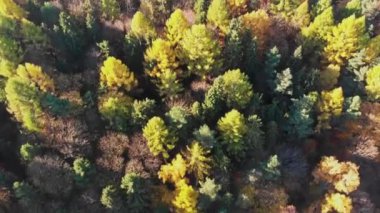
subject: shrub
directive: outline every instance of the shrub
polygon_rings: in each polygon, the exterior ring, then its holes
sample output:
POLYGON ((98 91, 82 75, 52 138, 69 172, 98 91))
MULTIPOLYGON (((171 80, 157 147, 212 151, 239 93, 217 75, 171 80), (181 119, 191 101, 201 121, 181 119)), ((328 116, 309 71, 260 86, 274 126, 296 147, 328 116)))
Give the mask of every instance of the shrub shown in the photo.
POLYGON ((134 15, 131 22, 131 33, 138 38, 148 40, 155 38, 157 34, 155 29, 153 25, 149 19, 145 17, 145 15, 141 12, 139 11, 134 14, 134 15))
POLYGON ((127 91, 129 91, 133 89, 138 84, 133 72, 132 73, 126 65, 125 65, 119 60, 113 57, 108 57, 104 62, 102 68, 101 66, 100 81, 100 86, 108 89, 113 90, 123 89, 127 91))
POLYGON ((78 158, 73 161, 74 178, 78 185, 84 185, 88 183, 89 181, 89 177, 95 173, 95 169, 91 163, 90 162, 90 161, 84 158, 78 158))
POLYGON ((210 5, 208 9, 207 16, 208 23, 209 23, 219 29, 224 33, 227 33, 227 31, 229 24, 230 20, 230 16, 227 4, 227 0, 212 0, 210 5))
POLYGON ((205 79, 207 75, 213 71, 217 70, 220 64, 219 58, 221 53, 220 47, 217 42, 213 39, 212 34, 206 27, 205 25, 193 25, 185 34, 181 43, 180 43, 182 51, 184 63, 186 64, 189 71, 205 79))
POLYGON ((20 154, 23 160, 27 161, 31 161, 39 152, 40 150, 38 146, 28 143, 21 145, 20 150, 20 154))
POLYGON ((169 163, 161 166, 160 170, 158 173, 158 177, 165 183, 168 181, 175 184, 179 183, 185 176, 187 169, 187 164, 185 160, 183 158, 181 154, 177 154, 175 158, 169 163))
POLYGON ((152 118, 151 118, 143 129, 143 134, 147 141, 148 145, 148 146, 153 155, 157 156, 157 155, 161 154, 165 158, 169 158, 169 154, 168 151, 172 150, 175 146, 177 139, 171 135, 163 120, 159 117, 154 117, 152 118))
POLYGON ((210 174, 211 165, 210 167, 210 165, 212 160, 211 159, 208 155, 209 155, 210 151, 201 146, 199 142, 194 141, 189 148, 188 146, 187 149, 184 155, 187 162, 187 167, 189 172, 193 172, 194 176, 199 180, 204 180, 204 178, 210 174))
POLYGON ((368 71, 365 79, 366 81, 366 88, 365 86, 368 95, 370 99, 375 100, 376 100, 380 99, 380 83, 379 85, 380 77, 380 65, 379 65, 372 68, 368 71))
POLYGON ((113 21, 119 17, 121 12, 120 6, 117 0, 101 0, 101 9, 104 17, 113 21))

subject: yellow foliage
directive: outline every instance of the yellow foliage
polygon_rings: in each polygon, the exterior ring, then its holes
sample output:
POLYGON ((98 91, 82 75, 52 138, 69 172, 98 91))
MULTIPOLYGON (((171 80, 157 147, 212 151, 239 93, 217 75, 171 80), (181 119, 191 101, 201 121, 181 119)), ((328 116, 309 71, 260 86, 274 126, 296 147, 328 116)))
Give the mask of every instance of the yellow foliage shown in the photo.
POLYGON ((169 19, 166 22, 166 38, 174 45, 178 44, 182 39, 186 30, 190 28, 190 24, 184 15, 182 10, 178 9, 176 9, 171 15, 169 19))
POLYGON ((301 28, 304 27, 308 26, 310 23, 310 19, 311 19, 309 11, 309 1, 306 0, 300 5, 298 7, 295 11, 295 13, 292 18, 292 20, 293 22, 298 24, 301 28))
POLYGON ((230 17, 228 9, 226 0, 212 0, 207 12, 207 19, 210 24, 220 29, 223 33, 227 33, 230 20, 229 21, 230 17))
POLYGON ((0 0, 0 14, 6 16, 18 19, 26 18, 27 14, 27 13, 12 0, 0 0))
POLYGON ((187 161, 187 166, 190 172, 193 172, 195 176, 198 180, 203 180, 207 175, 208 177, 211 167, 210 165, 212 160, 211 159, 208 155, 210 154, 210 151, 201 146, 199 142, 193 142, 191 146, 187 147, 187 151, 184 155, 187 161))
POLYGON ((338 83, 338 79, 340 75, 340 70, 341 70, 339 65, 329 64, 325 70, 321 71, 320 76, 320 86, 322 89, 329 90, 333 88, 338 83))
POLYGON ((116 90, 123 88, 127 91, 129 91, 138 84, 137 79, 135 79, 134 73, 130 71, 128 67, 122 63, 122 61, 117 59, 113 57, 108 57, 104 62, 102 67, 101 68, 100 79, 100 83, 101 87, 104 87, 109 89, 116 90))
POLYGON ((366 91, 369 97, 374 100, 379 100, 380 98, 380 65, 377 65, 369 70, 366 75, 366 91))
POLYGON ((197 209, 197 201, 199 194, 191 185, 188 185, 185 179, 179 181, 176 185, 176 195, 172 203, 174 203, 173 204, 177 211, 175 212, 186 213, 194 213, 198 212, 197 209))
POLYGON ((151 39, 155 37, 156 37, 157 34, 153 24, 151 22, 142 12, 138 11, 134 14, 134 15, 131 22, 131 33, 137 37, 141 39, 151 39))
POLYGON ((315 39, 320 40, 320 39, 324 40, 328 37, 327 36, 331 31, 334 24, 334 19, 333 8, 329 7, 316 17, 312 23, 307 27, 301 28, 301 32, 304 37, 308 39, 315 39))
POLYGON ((268 37, 268 32, 270 28, 271 24, 271 20, 269 16, 265 10, 260 9, 244 15, 243 16, 243 23, 245 27, 246 27, 252 32, 253 36, 257 36, 258 48, 258 50, 261 55, 266 48, 266 45, 268 37))
POLYGON ((181 180, 185 178, 184 177, 186 173, 186 162, 183 158, 181 154, 177 154, 175 158, 173 159, 171 163, 167 164, 161 166, 160 170, 158 173, 158 177, 165 183, 168 181, 176 184, 177 183, 181 180))
POLYGON ((336 158, 332 156, 328 157, 324 156, 321 161, 317 167, 313 172, 313 176, 317 182, 322 181, 332 184, 337 191, 347 194, 356 190, 360 184, 359 167, 355 164, 351 162, 339 162, 336 158))
POLYGON ((380 56, 380 35, 377 35, 377 36, 371 39, 368 44, 367 48, 365 50, 366 54, 366 58, 365 59, 367 63, 372 63, 374 59, 375 59, 380 56))
POLYGON ((319 124, 319 128, 330 128, 330 126, 329 122, 331 117, 334 116, 338 116, 342 113, 344 100, 343 91, 341 87, 334 89, 330 91, 322 91, 318 104, 318 112, 319 110, 320 114, 318 117, 319 124))
POLYGON ((151 47, 146 51, 145 55, 146 71, 149 76, 155 78, 159 78, 161 74, 167 71, 178 72, 179 63, 176 58, 175 52, 170 42, 160 38, 153 41, 153 42, 151 47))
POLYGON ((247 10, 248 0, 227 0, 227 2, 229 7, 230 13, 231 11, 232 16, 237 17, 245 13, 246 13, 247 10))
POLYGON ((353 15, 343 20, 339 25, 332 28, 332 32, 326 36, 327 45, 324 49, 324 55, 329 63, 336 64, 342 66, 346 60, 350 59, 354 53, 361 49, 365 45, 368 40, 368 35, 366 31, 365 17, 364 16, 357 18, 353 15))
POLYGON ((46 92, 55 90, 54 89, 54 83, 52 79, 42 71, 42 68, 33 64, 27 63, 24 64, 26 65, 19 65, 17 69, 16 74, 17 75, 24 79, 28 80, 31 84, 32 85, 38 87, 41 91, 46 92))
POLYGON ((352 203, 351 198, 343 194, 337 193, 333 193, 331 194, 327 194, 323 203, 322 204, 322 213, 335 212, 335 211, 339 213, 350 213, 352 209, 352 203))

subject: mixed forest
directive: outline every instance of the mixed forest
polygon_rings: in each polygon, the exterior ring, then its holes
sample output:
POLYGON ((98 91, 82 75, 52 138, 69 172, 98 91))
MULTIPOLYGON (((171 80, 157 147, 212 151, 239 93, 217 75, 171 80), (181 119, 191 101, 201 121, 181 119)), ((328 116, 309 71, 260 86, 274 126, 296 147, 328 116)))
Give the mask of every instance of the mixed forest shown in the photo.
POLYGON ((171 212, 186 213, 201 212, 306 213, 374 213, 380 211, 380 0, 51 0, 0 0, 0 212, 23 213, 171 212))

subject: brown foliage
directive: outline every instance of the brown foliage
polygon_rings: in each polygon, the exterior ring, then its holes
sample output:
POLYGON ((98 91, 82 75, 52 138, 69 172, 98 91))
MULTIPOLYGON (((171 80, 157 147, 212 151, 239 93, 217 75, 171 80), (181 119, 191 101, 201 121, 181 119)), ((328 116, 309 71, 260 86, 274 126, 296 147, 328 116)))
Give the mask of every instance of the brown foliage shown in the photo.
POLYGON ((98 148, 100 152, 101 150, 102 155, 117 156, 122 156, 126 150, 128 146, 129 140, 127 136, 121 133, 109 132, 101 138, 98 144, 98 148))

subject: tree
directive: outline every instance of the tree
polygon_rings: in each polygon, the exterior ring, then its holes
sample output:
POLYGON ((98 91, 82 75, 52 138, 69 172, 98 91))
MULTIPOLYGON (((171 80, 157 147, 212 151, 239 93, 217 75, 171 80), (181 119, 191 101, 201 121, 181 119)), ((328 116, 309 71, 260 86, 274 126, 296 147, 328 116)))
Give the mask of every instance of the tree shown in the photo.
POLYGON ((54 83, 52 79, 46 74, 43 72, 41 67, 33 64, 27 63, 24 64, 26 65, 19 65, 16 72, 18 76, 30 82, 31 84, 32 85, 36 87, 40 90, 44 92, 48 92, 48 91, 52 92, 54 89, 54 83))
POLYGON ((322 91, 322 92, 318 101, 317 106, 318 111, 320 114, 318 117, 318 128, 329 128, 331 127, 329 123, 331 118, 332 117, 341 115, 343 109, 343 105, 344 101, 343 91, 341 87, 334 89, 330 91, 322 91))
POLYGON ((228 0, 212 0, 207 13, 207 19, 209 23, 219 29, 224 33, 227 33, 227 31, 229 24, 230 20, 230 15, 228 10, 227 1, 228 0))
POLYGON ((225 47, 223 51, 224 63, 225 66, 229 69, 235 69, 240 67, 243 61, 245 46, 243 35, 243 28, 241 19, 235 18, 231 20, 229 27, 228 32, 225 39, 225 47))
POLYGON ((312 23, 308 26, 301 29, 301 32, 304 37, 309 40, 316 40, 318 41, 326 39, 327 36, 331 31, 334 24, 334 20, 333 9, 332 7, 327 7, 322 13, 315 17, 315 18, 312 23))
POLYGON ((182 180, 176 185, 176 190, 175 192, 176 196, 172 202, 174 206, 177 210, 179 212, 189 213, 193 213, 197 212, 197 200, 199 195, 197 191, 190 185, 186 184, 186 180, 182 180))
POLYGON ((113 21, 120 16, 121 11, 120 6, 117 0, 101 0, 101 6, 102 12, 104 17, 113 21))
POLYGON ((73 163, 74 177, 74 178, 79 185, 84 185, 88 183, 89 181, 89 177, 95 173, 95 169, 89 160, 85 158, 80 157, 80 158, 75 159, 73 163))
POLYGON ((210 2, 210 0, 196 0, 194 4, 195 20, 197 24, 204 24, 206 22, 207 14, 207 10, 209 6, 210 2))
POLYGON ((39 153, 40 149, 38 146, 28 143, 21 145, 20 150, 20 154, 23 160, 28 161, 32 160, 35 156, 39 153))
POLYGON ((312 9, 311 14, 315 17, 321 14, 329 8, 333 6, 332 4, 332 0, 318 0, 316 4, 314 5, 313 5, 312 9))
POLYGON ((166 33, 166 38, 170 41, 173 46, 175 46, 180 43, 181 39, 182 40, 185 33, 190 27, 190 25, 188 21, 184 15, 183 11, 179 9, 176 9, 171 15, 169 19, 167 20, 165 25, 166 33))
POLYGON ((190 120, 190 115, 188 111, 184 108, 180 106, 173 106, 170 110, 170 111, 165 114, 166 117, 168 121, 170 128, 176 131, 181 135, 184 134, 186 134, 189 123, 190 125, 189 118, 190 120))
POLYGON ((149 206, 150 197, 149 186, 147 186, 147 181, 137 174, 132 172, 128 172, 130 173, 126 173, 121 182, 121 189, 123 189, 127 197, 127 203, 128 209, 132 212, 141 212, 147 209, 149 206))
POLYGON ((266 57, 264 71, 265 71, 266 79, 267 83, 271 93, 275 92, 276 86, 277 86, 275 81, 277 76, 277 71, 276 69, 280 62, 281 58, 281 56, 277 47, 275 46, 266 53, 266 57))
POLYGON ((108 96, 102 98, 99 102, 99 111, 102 116, 108 121, 110 126, 116 130, 119 131, 127 131, 132 124, 131 122, 132 104, 133 103, 130 97, 121 95, 106 95, 108 96))
POLYGON ((181 154, 177 154, 175 158, 169 163, 161 166, 160 170, 158 173, 158 177, 165 183, 168 181, 172 183, 177 184, 182 180, 183 180, 186 174, 187 168, 187 164, 185 160, 183 158, 181 154))
POLYGON ((316 182, 320 182, 322 181, 326 182, 330 184, 334 187, 336 191, 348 194, 354 191, 358 188, 360 184, 359 167, 355 163, 349 162, 339 162, 335 157, 331 156, 330 157, 324 156, 321 161, 313 172, 313 175, 316 182))
POLYGON ((101 204, 105 206, 106 208, 116 210, 116 211, 120 209, 122 206, 121 199, 115 186, 111 185, 109 185, 104 188, 103 188, 100 200, 101 204))
POLYGON ((146 138, 148 146, 152 154, 156 156, 160 154, 162 154, 164 158, 169 158, 169 156, 168 151, 172 150, 175 146, 175 144, 177 140, 177 138, 173 137, 166 126, 163 120, 159 117, 155 116, 155 117, 151 118, 143 129, 143 136, 146 138))
POLYGON ((127 91, 129 91, 133 89, 138 84, 133 72, 130 71, 128 67, 121 62, 121 60, 119 60, 113 57, 108 57, 104 62, 102 68, 101 66, 100 81, 100 86, 107 89, 114 90, 123 89, 127 91))
POLYGON ((211 165, 211 158, 207 155, 209 155, 210 151, 201 146, 199 142, 194 141, 190 147, 187 146, 187 149, 184 155, 187 162, 187 167, 189 172, 193 172, 194 176, 199 180, 204 180, 205 176, 208 176, 211 168, 210 163, 211 165))
POLYGON ((309 1, 305 1, 299 5, 295 11, 293 16, 292 21, 298 24, 301 28, 306 27, 310 24, 311 20, 310 14, 309 11, 310 8, 309 1))
POLYGON ((145 98, 147 99, 141 100, 136 100, 133 102, 132 119, 134 124, 140 126, 144 126, 148 121, 151 116, 152 118, 153 112, 154 114, 154 109, 156 106, 156 101, 149 99, 145 98))
POLYGON ((242 154, 245 148, 244 141, 244 137, 248 130, 244 116, 237 110, 234 109, 229 112, 225 114, 225 116, 220 119, 217 124, 218 130, 220 131, 223 144, 227 146, 227 151, 234 156, 238 156, 242 154))
POLYGON ((351 212, 353 207, 351 198, 343 194, 337 193, 330 193, 325 196, 325 199, 323 203, 322 204, 322 213, 327 213, 333 211, 337 211, 335 212, 342 213, 351 212))
POLYGON ((150 77, 155 78, 159 78, 164 72, 169 71, 174 72, 179 74, 180 70, 179 69, 179 62, 177 61, 176 54, 170 42, 160 38, 153 41, 152 46, 146 50, 145 57, 145 62, 146 72, 150 77))
POLYGON ((2 15, 11 17, 17 19, 21 19, 26 18, 27 14, 27 12, 25 11, 12 0, 0 0, 0 14, 2 15))
POLYGON ((354 14, 357 16, 363 15, 362 14, 362 8, 361 1, 359 0, 350 0, 346 5, 343 11, 342 12, 345 18, 346 17, 350 16, 354 14))
POLYGON ((142 12, 138 11, 134 14, 134 15, 131 22, 131 33, 135 36, 141 39, 149 40, 155 38, 157 34, 155 29, 153 25, 149 19, 145 17, 145 16, 142 12))
POLYGON ((222 188, 221 185, 216 183, 214 179, 211 179, 207 177, 206 178, 204 181, 200 181, 199 184, 200 184, 199 193, 206 196, 211 200, 209 201, 215 201, 218 195, 218 193, 221 189, 222 188))
POLYGON ((178 94, 179 93, 183 91, 183 87, 180 81, 178 80, 179 78, 178 74, 174 72, 169 70, 165 70, 160 76, 158 81, 157 84, 157 85, 159 89, 160 95, 165 97, 172 98, 176 97, 178 94))
POLYGON ((217 141, 215 137, 215 131, 211 130, 208 125, 204 124, 206 125, 202 125, 199 129, 194 131, 193 134, 196 141, 200 141, 199 142, 203 147, 211 149, 215 146, 217 145, 217 141))
POLYGON ((363 47, 366 43, 368 41, 369 37, 366 31, 365 17, 364 16, 357 18, 353 15, 343 20, 338 26, 336 26, 332 29, 332 33, 327 36, 327 45, 324 49, 324 54, 328 62, 342 66, 345 62, 347 60, 351 58, 353 54, 363 47))
POLYGON ((373 100, 379 100, 380 98, 380 83, 379 85, 380 79, 380 65, 377 65, 369 70, 367 73, 366 78, 366 88, 365 86, 368 96, 373 100))
POLYGON ((170 0, 141 0, 140 7, 140 11, 141 11, 151 20, 156 24, 158 25, 162 25, 172 12, 173 4, 176 1, 170 0))
POLYGON ((247 12, 249 1, 247 0, 227 0, 228 7, 230 12, 233 17, 237 17, 247 12))
POLYGON ((282 94, 287 95, 291 95, 293 94, 293 90, 292 85, 293 85, 292 80, 293 77, 292 76, 291 70, 288 68, 282 71, 283 72, 277 73, 277 74, 275 82, 276 86, 275 91, 282 94))
POLYGON ((278 159, 277 155, 274 155, 269 157, 269 159, 263 163, 261 163, 261 168, 263 172, 264 176, 265 179, 272 180, 276 180, 280 178, 281 174, 280 167, 281 165, 278 159))
POLYGON ((265 10, 259 9, 259 10, 248 13, 242 16, 243 22, 245 27, 251 31, 252 35, 256 37, 256 39, 258 46, 258 51, 260 56, 264 51, 265 51, 267 43, 268 35, 271 24, 271 19, 265 10))
POLYGON ((341 69, 339 65, 333 64, 329 64, 326 68, 319 73, 319 85, 321 89, 325 89, 327 90, 332 89, 337 85, 340 74, 341 69))
POLYGON ((77 56, 78 57, 79 57, 83 54, 84 50, 83 51, 85 44, 84 32, 77 22, 74 17, 62 11, 59 15, 59 29, 57 28, 54 29, 58 32, 59 37, 62 41, 64 45, 64 50, 66 50, 71 58, 74 60, 78 60, 77 56))
POLYGON ((219 68, 220 64, 220 59, 221 50, 217 42, 213 38, 212 34, 205 25, 192 25, 191 29, 187 30, 181 43, 180 43, 182 51, 184 63, 186 64, 189 71, 205 79, 210 72, 215 71, 219 68))

